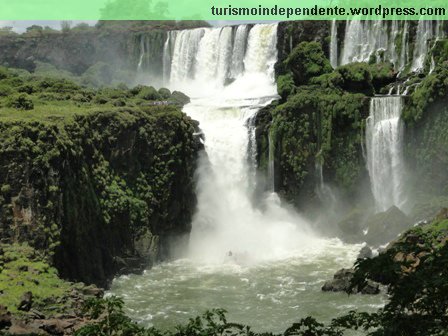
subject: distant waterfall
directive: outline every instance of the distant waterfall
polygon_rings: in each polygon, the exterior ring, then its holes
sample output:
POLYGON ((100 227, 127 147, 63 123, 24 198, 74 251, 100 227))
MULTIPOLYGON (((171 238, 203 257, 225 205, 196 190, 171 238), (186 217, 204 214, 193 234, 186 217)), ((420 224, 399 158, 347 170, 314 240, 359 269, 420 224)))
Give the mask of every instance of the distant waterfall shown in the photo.
POLYGON ((412 68, 411 66, 412 71, 419 71, 423 69, 426 58, 427 53, 429 49, 429 44, 430 40, 434 37, 433 26, 433 21, 420 20, 417 27, 416 38, 414 49, 414 53, 413 57, 412 68))
POLYGON ((443 25, 441 21, 433 21, 419 20, 417 28, 416 37, 412 66, 412 71, 419 71, 423 69, 425 64, 427 54, 434 44, 434 41, 438 40, 444 36, 443 25))
POLYGON ((387 21, 370 21, 350 20, 347 21, 344 39, 344 46, 342 52, 341 63, 344 64, 355 62, 368 62, 371 56, 378 57, 378 52, 381 51, 388 52, 389 40, 387 25, 388 25, 387 21))
POLYGON ((333 68, 336 68, 338 65, 338 50, 337 29, 337 21, 333 20, 331 24, 331 32, 330 53, 330 62, 333 68))
POLYGON ((366 135, 367 165, 370 177, 372 192, 375 199, 377 211, 384 211, 394 205, 402 209, 405 205, 406 201, 404 189, 405 169, 403 154, 403 124, 401 119, 402 103, 402 97, 397 97, 389 96, 387 97, 376 97, 372 98, 370 108, 370 114, 367 120, 366 135))
POLYGON ((410 21, 384 20, 347 20, 344 36, 340 37, 344 43, 339 55, 337 49, 337 32, 332 22, 330 49, 330 60, 333 66, 338 63, 342 65, 354 62, 370 62, 372 59, 377 62, 384 61, 388 61, 392 62, 397 70, 403 70, 409 63, 411 71, 419 71, 423 69, 428 51, 430 50, 432 41, 443 36, 442 21, 419 20, 417 24, 416 33, 412 41, 409 33, 410 25, 410 21), (412 43, 414 46, 412 55, 410 55, 409 48, 412 43))
POLYGON ((401 47, 400 56, 398 66, 398 70, 401 70, 405 68, 406 64, 408 64, 409 60, 409 22, 405 21, 402 32, 401 47))

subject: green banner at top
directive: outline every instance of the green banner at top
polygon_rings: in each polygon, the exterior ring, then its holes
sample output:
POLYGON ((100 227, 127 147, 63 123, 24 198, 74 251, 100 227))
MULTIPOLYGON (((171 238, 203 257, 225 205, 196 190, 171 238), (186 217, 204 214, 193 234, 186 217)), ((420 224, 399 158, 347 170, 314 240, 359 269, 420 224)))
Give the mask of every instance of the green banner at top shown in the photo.
POLYGON ((417 0, 307 0, 151 0, 0 0, 0 20, 335 20, 376 20, 380 19, 395 20, 414 20, 418 19, 437 20, 448 20, 448 0, 432 0, 427 1, 417 0))

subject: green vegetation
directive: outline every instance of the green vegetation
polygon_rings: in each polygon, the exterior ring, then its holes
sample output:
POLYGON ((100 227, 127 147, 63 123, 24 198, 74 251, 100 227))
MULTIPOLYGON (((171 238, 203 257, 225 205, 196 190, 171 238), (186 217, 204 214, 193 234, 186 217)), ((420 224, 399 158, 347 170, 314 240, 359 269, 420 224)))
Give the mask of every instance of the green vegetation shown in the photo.
MULTIPOLYGON (((163 88, 158 91, 154 88, 141 85, 129 90, 123 83, 115 88, 106 87, 99 89, 88 88, 67 79, 67 75, 55 68, 44 64, 39 64, 36 72, 32 74, 18 70, 0 67, 0 117, 4 119, 40 119, 44 118, 56 120, 60 117, 66 118, 78 114, 85 114, 92 110, 126 106, 133 107, 143 107, 152 105, 183 105, 189 102, 189 98, 179 92, 172 92, 163 88), (42 75, 42 74, 50 74, 50 78, 42 75)), ((99 64, 96 68, 95 74, 92 74, 92 78, 99 78, 100 82, 106 81, 108 64, 99 64)), ((90 69, 86 72, 88 76, 90 69)))
POLYGON ((3 161, 0 167, 1 190, 0 199, 0 226, 3 238, 11 242, 26 242, 49 257, 64 277, 102 285, 120 269, 126 269, 126 259, 114 259, 115 256, 132 257, 148 261, 157 259, 158 244, 155 236, 172 231, 184 232, 188 229, 195 202, 193 177, 199 145, 193 136, 197 125, 178 109, 190 99, 180 92, 170 92, 166 89, 156 90, 152 87, 141 86, 131 89, 124 87, 94 89, 83 87, 68 80, 43 77, 0 68, 0 87, 10 95, 0 97, 0 155, 3 161), (151 250, 138 250, 136 243, 143 237, 149 236, 151 250))
POLYGON ((425 77, 421 83, 412 94, 410 101, 403 112, 403 119, 408 123, 416 122, 421 119, 429 108, 431 104, 440 99, 444 99, 448 93, 448 61, 445 61, 437 66, 432 73, 425 77))
POLYGON ((4 305, 13 313, 21 313, 17 309, 22 297, 25 292, 30 291, 33 293, 33 306, 38 309, 44 312, 63 309, 63 304, 56 304, 57 299, 68 295, 70 285, 58 277, 58 273, 54 267, 51 267, 42 254, 25 244, 20 245, 16 244, 10 245, 4 244, 0 246, 1 250, 0 259, 0 293, 0 305, 4 305))
POLYGON ((302 42, 292 50, 285 62, 286 67, 292 71, 296 85, 306 84, 310 78, 318 76, 332 71, 332 68, 328 59, 325 57, 320 44, 316 42, 302 42))
MULTIPOLYGON (((260 125, 265 131, 258 136, 261 150, 267 150, 267 137, 270 132, 275 150, 276 178, 278 190, 288 199, 301 206, 315 199, 315 188, 304 187, 315 185, 319 178, 316 174, 316 164, 322 165, 325 172, 329 172, 330 182, 338 187, 343 192, 343 196, 356 198, 361 179, 366 175, 361 149, 364 125, 364 120, 368 114, 368 96, 374 93, 373 79, 390 76, 390 68, 386 66, 357 63, 340 67, 333 71, 319 44, 315 42, 302 42, 294 49, 281 67, 283 72, 278 75, 277 86, 283 103, 271 109, 272 119, 267 118, 268 125, 260 125)), ((259 167, 266 170, 268 154, 260 154, 259 167)))
POLYGON ((406 156, 411 165, 415 166, 414 179, 411 185, 414 193, 418 195, 418 202, 428 203, 433 198, 448 195, 448 174, 446 168, 448 161, 448 154, 446 150, 448 143, 447 131, 448 125, 448 60, 437 65, 432 73, 425 77, 406 101, 403 113, 403 118, 406 124, 406 133, 412 136, 407 137, 406 156))

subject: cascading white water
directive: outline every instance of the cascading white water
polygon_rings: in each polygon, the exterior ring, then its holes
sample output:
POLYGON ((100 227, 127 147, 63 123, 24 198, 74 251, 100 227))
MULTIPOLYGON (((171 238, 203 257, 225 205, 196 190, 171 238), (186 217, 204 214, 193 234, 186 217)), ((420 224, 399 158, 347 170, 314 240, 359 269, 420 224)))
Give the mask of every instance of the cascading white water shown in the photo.
POLYGON ((403 124, 401 119, 402 103, 402 97, 396 96, 372 97, 370 108, 370 114, 367 120, 366 135, 367 157, 367 165, 370 177, 372 192, 375 199, 377 211, 385 211, 394 205, 403 210, 406 205, 406 195, 404 189, 405 183, 405 168, 403 156, 403 124))
MULTIPOLYGON (((347 21, 344 39, 344 46, 342 52, 341 63, 346 64, 354 62, 368 62, 372 55, 377 56, 377 52, 381 50, 388 53, 389 39, 387 27, 387 21, 372 21, 350 20, 347 21)), ((389 55, 388 59, 392 59, 392 55, 389 55)))
POLYGON ((331 26, 331 32, 330 53, 330 62, 333 68, 336 68, 338 65, 338 50, 337 29, 337 21, 333 19, 331 26))
POLYGON ((175 41, 175 51, 172 57, 173 66, 184 63, 190 70, 191 77, 183 76, 189 83, 188 87, 171 71, 171 87, 181 87, 194 99, 183 110, 194 119, 200 121, 200 126, 205 135, 205 144, 207 155, 200 163, 198 189, 198 210, 195 216, 190 237, 190 257, 221 262, 227 251, 231 250, 237 253, 247 251, 252 261, 281 257, 296 250, 298 246, 310 240, 312 234, 304 220, 296 213, 283 207, 275 194, 269 195, 265 201, 265 207, 263 211, 252 203, 254 167, 251 163, 255 144, 249 145, 251 132, 248 132, 248 126, 259 108, 271 102, 276 96, 276 87, 274 79, 274 66, 277 57, 276 44, 277 24, 255 25, 249 30, 247 26, 200 29, 201 33, 179 33, 177 37, 188 41, 175 41), (195 54, 188 57, 176 52, 184 43, 197 45, 185 51, 196 50, 195 54), (234 80, 230 85, 226 85, 226 80, 234 75, 234 80), (198 42, 196 36, 201 36, 198 42), (192 42, 187 40, 193 38, 192 42))
POLYGON ((141 37, 140 42, 140 52, 139 61, 137 67, 137 73, 141 72, 143 63, 143 58, 145 54, 145 46, 143 37, 141 37))
POLYGON ((408 42, 409 36, 409 25, 408 21, 405 21, 403 28, 403 30, 401 42, 401 47, 400 56, 399 60, 398 67, 399 70, 403 70, 408 62, 409 62, 409 40, 408 42))
POLYGON ((247 25, 239 25, 236 30, 234 43, 233 48, 231 64, 231 78, 236 78, 244 72, 244 59, 246 51, 247 40, 248 36, 249 28, 247 25))
POLYGON ((275 171, 274 160, 275 148, 274 143, 272 137, 272 130, 270 130, 268 136, 268 147, 269 151, 268 158, 268 174, 267 178, 268 180, 268 187, 270 191, 274 192, 275 190, 275 171))
POLYGON ((416 37, 412 66, 411 67, 412 71, 419 71, 423 69, 426 57, 429 47, 430 40, 434 37, 433 32, 433 21, 421 20, 418 23, 416 37))
MULTIPOLYGON (((365 21, 357 20, 350 20, 346 22, 345 33, 343 39, 343 46, 340 57, 330 52, 332 65, 335 59, 339 59, 342 65, 354 62, 368 62, 373 55, 377 61, 385 60, 392 62, 397 70, 403 70, 409 63, 411 71, 420 71, 424 66, 427 54, 431 46, 432 40, 439 38, 443 36, 442 21, 419 20, 417 27, 417 32, 415 36, 415 40, 410 41, 409 27, 409 21, 401 21, 369 20, 365 21), (409 55, 409 47, 410 43, 414 43, 413 55, 409 55)), ((330 48, 331 52, 337 38, 336 32, 332 25, 330 48)))
POLYGON ((171 37, 173 33, 175 34, 175 32, 170 32, 169 31, 167 39, 164 44, 163 53, 163 82, 167 82, 168 81, 170 76, 171 60, 171 41, 172 41, 171 37))
POLYGON ((329 211, 334 211, 337 202, 337 198, 331 187, 325 183, 324 177, 323 174, 323 167, 321 163, 317 162, 316 165, 316 174, 318 178, 317 182, 316 191, 317 194, 319 198, 323 203, 325 206, 329 208, 329 211))

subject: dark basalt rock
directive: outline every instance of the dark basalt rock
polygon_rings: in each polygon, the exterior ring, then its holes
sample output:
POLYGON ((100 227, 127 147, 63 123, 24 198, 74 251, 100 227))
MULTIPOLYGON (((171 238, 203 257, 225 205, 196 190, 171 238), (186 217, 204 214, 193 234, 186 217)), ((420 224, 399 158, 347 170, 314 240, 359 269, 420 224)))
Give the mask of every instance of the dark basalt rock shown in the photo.
POLYGON ((33 303, 33 296, 32 292, 29 291, 24 293, 18 306, 17 309, 23 311, 30 311, 31 308, 33 303))
POLYGON ((322 288, 322 291, 329 292, 347 292, 353 294, 359 293, 372 295, 379 294, 380 291, 379 284, 371 280, 367 280, 366 285, 361 288, 350 288, 351 282, 353 278, 355 273, 354 269, 342 269, 336 272, 332 280, 326 282, 322 288))
POLYGON ((0 305, 0 330, 10 326, 11 324, 11 314, 4 305, 0 305))

